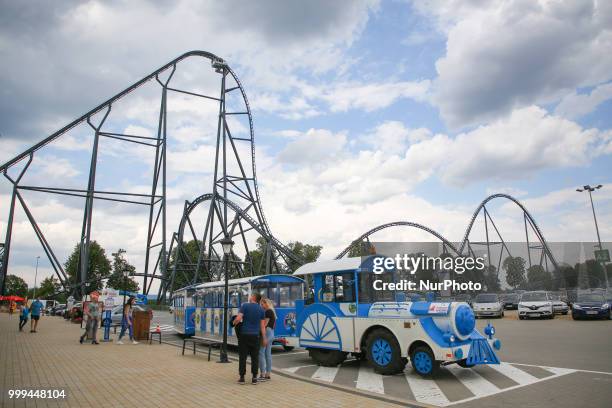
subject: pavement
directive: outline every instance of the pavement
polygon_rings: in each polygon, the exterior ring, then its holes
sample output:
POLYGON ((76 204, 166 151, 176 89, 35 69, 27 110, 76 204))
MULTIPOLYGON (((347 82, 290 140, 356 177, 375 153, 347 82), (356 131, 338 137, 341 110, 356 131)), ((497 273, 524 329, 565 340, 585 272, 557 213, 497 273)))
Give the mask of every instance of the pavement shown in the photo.
MULTIPOLYGON (((178 348, 165 344, 118 345, 111 343, 103 343, 99 345, 79 344, 78 338, 82 331, 78 325, 67 322, 60 317, 46 316, 41 318, 38 333, 18 332, 18 317, 0 313, 0 385, 2 407, 179 407, 198 407, 205 406, 220 407, 251 406, 254 402, 269 407, 373 407, 371 398, 309 383, 282 376, 274 376, 272 381, 254 386, 236 384, 238 363, 222 364, 207 361, 201 354, 181 356, 178 348), (67 395, 65 399, 45 399, 39 398, 9 399, 8 391, 12 389, 64 389, 67 395)), ((376 401, 376 407, 397 407, 383 401, 376 401)))
MULTIPOLYGON (((368 363, 350 359, 337 367, 320 367, 314 364, 305 350, 296 349, 288 353, 277 347, 273 351, 274 381, 253 387, 258 393, 265 388, 278 385, 285 391, 278 406, 436 406, 450 406, 478 408, 491 407, 537 407, 548 408, 585 406, 592 407, 612 407, 612 360, 610 356, 612 321, 574 321, 566 316, 558 316, 553 320, 519 321, 512 311, 503 319, 491 319, 503 344, 499 354, 502 364, 464 369, 454 365, 443 368, 434 379, 423 379, 416 375, 409 364, 403 373, 391 377, 375 374, 368 363)), ((28 357, 11 363, 13 372, 31 371, 22 362, 33 359, 31 347, 23 347, 22 342, 37 342, 42 336, 41 348, 34 359, 52 359, 51 364, 41 363, 39 372, 53 372, 56 365, 70 364, 56 362, 57 355, 48 356, 48 347, 76 354, 73 358, 94 358, 98 372, 110 378, 111 385, 105 387, 105 392, 116 398, 122 395, 125 383, 152 391, 136 398, 142 406, 154 406, 161 401, 165 404, 181 401, 184 406, 209 401, 224 407, 242 401, 234 394, 244 388, 234 384, 237 369, 235 348, 230 348, 231 365, 222 365, 206 361, 207 348, 198 348, 196 357, 189 350, 184 357, 180 356, 181 338, 172 332, 172 314, 159 313, 153 316, 152 327, 160 326, 164 344, 124 346, 105 344, 98 346, 80 345, 74 340, 81 332, 78 325, 72 325, 59 318, 47 317, 41 323, 40 334, 19 333, 9 326, 5 331, 6 314, 0 315, 2 355, 11 355, 9 343, 28 357)), ((83 406, 79 390, 87 389, 80 378, 77 384, 66 383, 65 387, 76 387, 78 406, 83 406)), ((36 382, 14 381, 12 385, 25 387, 36 382)), ((481 330, 490 320, 478 320, 481 330)), ((69 370, 81 370, 86 373, 84 368, 73 367, 69 370)), ((219 358, 215 349, 212 360, 219 358)), ((9 367, 4 362, 2 369, 6 371, 9 367)), ((96 387, 91 392, 103 392, 96 387)), ((37 406, 45 406, 37 399, 37 406)))

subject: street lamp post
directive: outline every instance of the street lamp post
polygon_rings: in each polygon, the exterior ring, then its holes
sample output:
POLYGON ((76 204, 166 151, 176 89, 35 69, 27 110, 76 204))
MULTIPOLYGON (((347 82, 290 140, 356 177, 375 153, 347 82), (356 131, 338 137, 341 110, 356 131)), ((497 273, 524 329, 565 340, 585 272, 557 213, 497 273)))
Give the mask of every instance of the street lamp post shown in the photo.
POLYGON ((229 295, 228 291, 229 271, 229 255, 231 254, 232 248, 234 243, 229 236, 226 235, 220 242, 222 246, 224 255, 224 304, 223 309, 224 313, 223 322, 223 341, 220 353, 220 363, 229 363, 227 355, 227 345, 228 323, 228 301, 229 295))
POLYGON ((37 279, 37 275, 39 263, 40 256, 37 256, 36 259, 35 277, 34 285, 33 298, 36 299, 36 293, 37 279))
MULTIPOLYGON (((597 246, 600 251, 604 250, 603 249, 600 236, 596 215, 594 208, 594 205, 592 196, 592 192, 603 187, 600 183, 599 185, 593 187, 589 185, 586 185, 581 188, 576 189, 577 192, 588 192, 592 209, 596 231, 598 242, 597 246)), ((608 287, 608 279, 606 267, 605 263, 601 260, 600 262, 603 268, 604 278, 605 278, 606 290, 608 287)))

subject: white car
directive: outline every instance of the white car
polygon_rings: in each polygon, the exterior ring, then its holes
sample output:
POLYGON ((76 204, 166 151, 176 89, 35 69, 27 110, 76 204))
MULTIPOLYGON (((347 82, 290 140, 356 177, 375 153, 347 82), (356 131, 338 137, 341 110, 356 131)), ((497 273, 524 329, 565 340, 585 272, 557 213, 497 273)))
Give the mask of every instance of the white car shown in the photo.
POLYGON ((522 320, 526 318, 537 317, 543 317, 551 319, 554 318, 554 309, 552 297, 548 292, 542 291, 533 291, 531 292, 525 292, 521 297, 518 308, 519 318, 522 320))
POLYGON ((476 318, 481 317, 498 317, 500 318, 504 316, 504 305, 503 303, 497 294, 484 293, 476 296, 472 303, 472 307, 476 318))
POLYGON ((567 303, 561 300, 559 295, 551 294, 550 294, 552 302, 553 302, 553 309, 554 313, 559 314, 567 315, 569 310, 567 303))

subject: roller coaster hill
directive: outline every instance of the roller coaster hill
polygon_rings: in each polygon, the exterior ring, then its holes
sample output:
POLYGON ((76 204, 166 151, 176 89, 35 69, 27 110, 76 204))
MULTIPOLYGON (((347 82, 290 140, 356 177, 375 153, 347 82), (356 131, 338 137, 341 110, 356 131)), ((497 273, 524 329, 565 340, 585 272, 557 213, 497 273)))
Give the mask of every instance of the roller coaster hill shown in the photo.
MULTIPOLYGON (((5 279, 9 270, 12 249, 24 244, 14 232, 16 220, 21 215, 20 225, 29 225, 65 292, 82 295, 91 279, 88 268, 92 242, 104 220, 95 217, 94 208, 130 215, 133 207, 144 210, 141 226, 147 226, 142 245, 144 263, 134 275, 140 279, 143 294, 150 294, 154 281, 158 281, 157 301, 166 302, 179 280, 190 283, 219 280, 223 274, 221 240, 229 237, 234 243, 229 260, 238 277, 287 272, 287 264, 294 269, 304 264, 304 260, 274 236, 264 214, 257 180, 253 118, 246 92, 237 75, 222 58, 206 51, 191 51, 177 57, 0 166, 1 171, 10 188, 8 210, 4 242, 0 243, 1 294, 5 289, 5 279), (202 161, 201 166, 212 174, 210 190, 185 202, 174 232, 170 231, 168 189, 173 176, 166 157, 172 152, 173 113, 172 103, 185 105, 206 104, 206 110, 196 110, 197 126, 209 126, 202 134, 208 134, 214 158, 208 162, 202 161), (48 224, 38 221, 34 206, 41 201, 42 196, 70 204, 71 211, 78 211, 80 235, 73 238, 78 244, 78 271, 73 279, 69 277, 57 251, 57 231, 50 232, 48 224), (68 183, 59 175, 47 174, 41 178, 41 164, 50 159, 44 152, 72 144, 80 138, 85 140, 83 166, 87 169, 78 185, 68 183), (149 175, 145 193, 126 187, 111 173, 114 166, 126 174, 137 174, 140 170, 129 169, 125 162, 112 162, 112 153, 134 146, 153 158, 148 166, 149 175), (155 114, 135 117, 133 103, 146 98, 156 100, 155 114), (257 261, 248 256, 256 240, 261 244, 263 256, 257 261), (187 242, 195 242, 197 255, 186 249, 187 242), (154 129, 153 134, 138 134, 137 129, 154 129)), ((536 221, 521 203, 509 195, 495 194, 483 200, 474 212, 461 242, 455 245, 433 229, 414 222, 400 221, 379 225, 356 238, 335 259, 344 258, 379 231, 389 228, 408 228, 424 231, 455 255, 474 253, 476 246, 484 245, 489 253, 493 250, 510 251, 489 209, 492 200, 507 200, 516 205, 522 214, 528 250, 539 252, 532 259, 555 268, 559 268, 536 221), (473 238, 477 218, 485 227, 485 239, 476 242, 473 238)), ((117 234, 135 234, 118 225, 117 234)))

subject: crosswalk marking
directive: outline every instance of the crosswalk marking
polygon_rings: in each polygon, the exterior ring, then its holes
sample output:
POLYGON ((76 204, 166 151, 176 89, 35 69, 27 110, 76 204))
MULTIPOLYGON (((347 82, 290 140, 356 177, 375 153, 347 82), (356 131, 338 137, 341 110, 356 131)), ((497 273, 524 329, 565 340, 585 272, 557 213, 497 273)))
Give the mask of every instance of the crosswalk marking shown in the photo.
POLYGON ((298 366, 286 368, 284 368, 281 370, 291 373, 296 373, 299 369, 309 367, 315 366, 313 365, 305 365, 303 366, 298 366))
POLYGON ((384 394, 384 390, 383 379, 382 375, 376 374, 371 367, 363 365, 359 369, 358 377, 356 385, 356 388, 380 394, 384 394))
POLYGON ((339 370, 339 367, 326 367, 321 366, 317 370, 312 376, 311 378, 327 382, 333 382, 339 370))
POLYGON ((405 373, 405 377, 415 398, 417 401, 434 405, 443 406, 449 403, 449 400, 438 386, 434 380, 422 378, 413 372, 407 371, 405 373))
POLYGON ((501 390, 496 386, 484 378, 474 370, 457 366, 450 365, 445 367, 450 372, 471 392, 476 396, 484 396, 494 394, 501 390))
POLYGON ((492 368, 521 385, 524 385, 536 382, 538 381, 538 378, 522 370, 507 363, 503 362, 497 365, 495 363, 488 366, 492 368))

